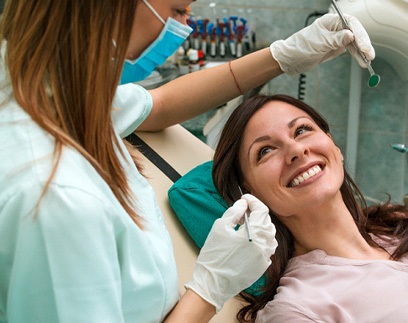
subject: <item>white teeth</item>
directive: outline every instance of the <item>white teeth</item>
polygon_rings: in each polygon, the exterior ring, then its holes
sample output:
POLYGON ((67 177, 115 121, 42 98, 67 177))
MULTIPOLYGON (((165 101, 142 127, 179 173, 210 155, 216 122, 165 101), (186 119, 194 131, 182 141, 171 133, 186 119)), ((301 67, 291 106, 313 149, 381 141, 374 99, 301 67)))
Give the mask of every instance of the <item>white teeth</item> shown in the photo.
POLYGON ((297 177, 289 184, 289 187, 294 187, 298 185, 304 181, 312 177, 317 174, 322 170, 320 166, 317 165, 297 177))

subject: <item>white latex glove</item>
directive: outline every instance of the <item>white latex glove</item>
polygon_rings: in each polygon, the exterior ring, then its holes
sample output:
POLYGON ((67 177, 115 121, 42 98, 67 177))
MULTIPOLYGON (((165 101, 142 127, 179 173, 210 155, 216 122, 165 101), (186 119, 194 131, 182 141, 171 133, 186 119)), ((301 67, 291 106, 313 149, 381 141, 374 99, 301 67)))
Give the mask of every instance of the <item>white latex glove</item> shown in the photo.
POLYGON ((245 194, 228 209, 221 218, 216 220, 198 257, 192 279, 184 286, 193 290, 208 302, 215 306, 218 313, 226 301, 251 285, 262 276, 271 263, 270 257, 275 251, 278 244, 275 238, 276 230, 270 219, 268 208, 253 195, 245 194), (236 226, 243 223, 243 216, 249 205, 249 219, 252 241, 249 241, 245 224, 240 226, 238 230, 234 230, 236 226))
POLYGON ((285 40, 280 40, 276 41, 270 45, 270 50, 272 55, 279 64, 282 71, 289 75, 297 74, 308 71, 312 69, 319 64, 334 58, 343 53, 347 48, 356 59, 361 67, 367 67, 367 65, 357 52, 352 43, 354 40, 360 49, 365 55, 368 61, 372 61, 375 57, 375 51, 371 44, 370 39, 366 31, 359 21, 355 17, 345 14, 344 15, 352 31, 344 29, 340 17, 336 14, 327 14, 315 20, 310 26, 302 29, 285 40))

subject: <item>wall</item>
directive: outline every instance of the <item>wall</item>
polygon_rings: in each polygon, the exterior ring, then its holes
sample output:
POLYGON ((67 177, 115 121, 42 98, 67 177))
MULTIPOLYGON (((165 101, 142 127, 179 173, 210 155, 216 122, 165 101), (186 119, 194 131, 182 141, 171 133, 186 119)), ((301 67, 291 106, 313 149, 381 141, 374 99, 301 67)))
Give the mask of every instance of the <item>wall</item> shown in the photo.
MULTIPOLYGON (((371 199, 386 200, 389 193, 395 202, 402 202, 403 196, 408 193, 407 156, 392 149, 390 145, 394 143, 408 143, 408 94, 408 83, 401 80, 390 65, 380 57, 377 57, 372 65, 374 69, 381 77, 381 83, 376 89, 369 88, 366 83, 369 75, 367 70, 362 71, 362 88, 355 175, 354 178, 365 195, 371 199)), ((285 38, 303 27, 309 14, 314 12, 328 10, 331 0, 288 0, 284 1, 272 0, 218 0, 215 9, 210 7, 211 0, 199 0, 192 5, 192 11, 195 17, 223 17, 232 15, 245 16, 251 23, 256 22, 257 47, 267 46, 275 40, 285 38)), ((306 90, 304 101, 310 104, 322 113, 330 123, 333 136, 345 155, 346 149, 346 135, 348 122, 349 93, 351 58, 349 54, 345 54, 335 60, 324 63, 314 70, 306 74, 306 90)), ((270 82, 263 90, 272 93, 283 93, 298 97, 298 77, 283 75, 270 82)), ((346 165, 349 156, 345 156, 346 165)))

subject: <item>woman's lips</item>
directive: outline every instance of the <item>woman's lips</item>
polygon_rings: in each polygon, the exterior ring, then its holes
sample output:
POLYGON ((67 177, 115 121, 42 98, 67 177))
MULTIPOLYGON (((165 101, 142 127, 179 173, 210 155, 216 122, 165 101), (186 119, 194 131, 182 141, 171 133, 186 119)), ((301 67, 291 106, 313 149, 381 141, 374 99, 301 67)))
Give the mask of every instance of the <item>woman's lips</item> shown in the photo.
POLYGON ((322 166, 318 165, 314 165, 316 166, 313 166, 307 170, 298 175, 292 180, 290 182, 288 185, 288 187, 295 187, 306 180, 314 176, 322 171, 322 166))

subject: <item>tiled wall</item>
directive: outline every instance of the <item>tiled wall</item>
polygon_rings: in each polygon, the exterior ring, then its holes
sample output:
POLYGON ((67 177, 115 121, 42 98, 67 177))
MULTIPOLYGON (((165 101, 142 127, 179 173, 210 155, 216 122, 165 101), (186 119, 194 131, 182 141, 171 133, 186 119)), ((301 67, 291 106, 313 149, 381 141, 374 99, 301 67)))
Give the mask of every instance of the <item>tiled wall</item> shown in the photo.
MULTIPOLYGON (((408 143, 408 90, 408 82, 403 82, 392 67, 382 57, 377 57, 373 64, 375 71, 382 76, 380 85, 374 89, 368 87, 366 83, 369 75, 366 70, 362 71, 361 108, 359 118, 358 144, 354 179, 359 185, 363 193, 371 199, 386 200, 389 193, 395 202, 402 202, 403 196, 408 192, 407 155, 394 150, 389 146, 394 143, 408 143)), ((213 20, 214 15, 221 17, 233 15, 244 16, 252 23, 256 23, 257 44, 259 47, 268 45, 275 40, 285 38, 303 27, 309 14, 318 11, 326 11, 330 4, 330 0, 217 0, 215 9, 210 7, 211 0, 199 0, 192 5, 192 11, 196 17, 208 17, 213 20)), ((331 125, 332 133, 339 147, 346 155, 350 81, 352 61, 349 54, 345 54, 335 60, 324 63, 314 70, 306 74, 306 92, 304 100, 322 112, 331 125)), ((298 77, 283 75, 269 83, 265 90, 270 93, 283 93, 298 96, 298 77)), ((351 157, 345 156, 346 163, 351 157)))

